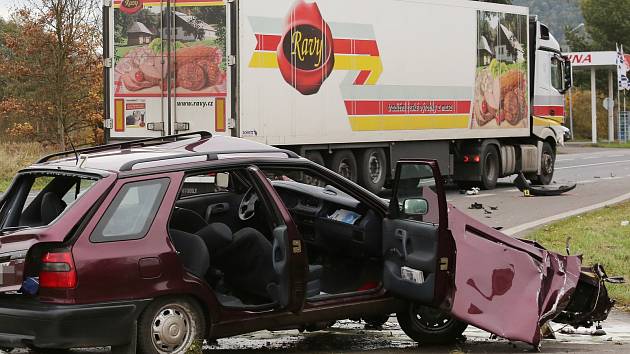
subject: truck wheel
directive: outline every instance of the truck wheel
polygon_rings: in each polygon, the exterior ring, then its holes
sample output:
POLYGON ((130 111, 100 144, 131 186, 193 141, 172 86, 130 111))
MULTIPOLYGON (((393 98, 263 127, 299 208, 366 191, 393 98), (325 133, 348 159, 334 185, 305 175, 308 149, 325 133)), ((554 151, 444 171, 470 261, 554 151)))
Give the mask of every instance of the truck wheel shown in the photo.
POLYGON ((309 151, 305 153, 305 158, 321 166, 325 166, 325 161, 322 155, 319 151, 309 151))
POLYGON ((357 182, 357 162, 355 156, 351 150, 339 150, 334 153, 330 162, 329 168, 335 172, 348 179, 354 182, 357 182))
POLYGON ((444 313, 438 309, 416 304, 410 304, 401 312, 397 313, 397 318, 401 328, 410 338, 419 343, 426 344, 449 344, 455 342, 462 334, 467 327, 467 324, 455 319, 449 315, 444 313))
POLYGON ((359 183, 366 189, 375 194, 379 193, 384 186, 387 175, 387 160, 385 152, 382 148, 373 148, 371 149, 367 149, 362 152, 359 162, 359 183))
POLYGON ((487 145, 484 149, 481 156, 481 185, 483 189, 490 190, 495 188, 496 186, 500 171, 499 155, 498 151, 495 146, 491 145, 487 145))
POLYGON ((551 144, 547 142, 544 142, 542 150, 541 165, 541 174, 537 176, 532 179, 533 184, 542 185, 548 185, 552 182, 554 173, 555 161, 555 153, 553 148, 551 144))
POLYGON ((194 346, 203 341, 205 334, 205 323, 203 314, 198 304, 185 298, 176 298, 170 297, 158 299, 149 305, 140 317, 138 328, 138 352, 145 354, 161 354, 173 352, 186 353, 194 346))

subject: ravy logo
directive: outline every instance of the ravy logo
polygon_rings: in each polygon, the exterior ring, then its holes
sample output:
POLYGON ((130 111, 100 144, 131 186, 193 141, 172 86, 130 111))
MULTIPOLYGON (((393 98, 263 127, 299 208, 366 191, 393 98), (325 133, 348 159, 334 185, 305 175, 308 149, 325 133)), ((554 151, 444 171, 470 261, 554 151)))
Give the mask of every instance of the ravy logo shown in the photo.
POLYGON ((142 0, 122 0, 121 3, 120 8, 123 13, 130 14, 134 14, 141 10, 143 8, 143 4, 142 0))
POLYGON ((329 26, 324 20, 316 2, 308 3, 304 0, 298 0, 289 13, 285 21, 286 30, 278 47, 277 57, 280 70, 286 82, 305 95, 309 95, 317 93, 334 68, 333 38, 329 26))

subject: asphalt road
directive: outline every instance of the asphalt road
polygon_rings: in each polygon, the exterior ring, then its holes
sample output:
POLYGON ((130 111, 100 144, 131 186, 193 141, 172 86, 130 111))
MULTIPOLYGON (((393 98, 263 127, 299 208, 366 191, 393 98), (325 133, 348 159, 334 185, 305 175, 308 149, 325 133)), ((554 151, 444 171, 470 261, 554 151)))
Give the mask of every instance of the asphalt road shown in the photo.
POLYGON ((473 196, 461 195, 455 186, 447 192, 447 199, 458 208, 493 227, 501 227, 513 234, 524 236, 528 230, 522 230, 534 226, 540 222, 545 223, 551 219, 582 211, 592 206, 597 206, 609 201, 623 197, 630 199, 630 149, 611 149, 572 147, 566 147, 559 150, 554 178, 556 184, 578 183, 577 189, 563 195, 554 197, 525 197, 512 183, 514 177, 501 179, 497 189, 490 191, 481 191, 479 195, 473 196), (485 209, 479 210, 468 209, 472 203, 482 203, 485 209), (499 207, 494 211, 489 207, 499 207))

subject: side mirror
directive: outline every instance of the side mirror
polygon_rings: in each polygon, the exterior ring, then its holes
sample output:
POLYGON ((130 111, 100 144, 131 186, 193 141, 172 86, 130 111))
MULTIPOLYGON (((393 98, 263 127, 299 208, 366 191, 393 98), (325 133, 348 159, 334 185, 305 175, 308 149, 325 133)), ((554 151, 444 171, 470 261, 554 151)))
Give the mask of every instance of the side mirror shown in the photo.
POLYGON ((573 87, 572 66, 570 59, 568 57, 564 57, 563 69, 564 83, 564 90, 565 92, 572 88, 573 87))
POLYGON ((407 215, 414 216, 422 216, 427 214, 429 207, 428 203, 425 199, 419 198, 415 198, 411 199, 406 199, 403 204, 403 213, 407 215))

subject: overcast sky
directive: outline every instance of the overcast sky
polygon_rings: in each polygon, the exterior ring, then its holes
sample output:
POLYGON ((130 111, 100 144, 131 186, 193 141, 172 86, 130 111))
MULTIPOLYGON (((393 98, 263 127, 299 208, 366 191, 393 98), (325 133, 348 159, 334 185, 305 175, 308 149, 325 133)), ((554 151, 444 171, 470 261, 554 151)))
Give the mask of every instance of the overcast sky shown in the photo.
POLYGON ((0 0, 0 17, 7 19, 9 13, 11 9, 14 9, 24 3, 24 0, 0 0))

